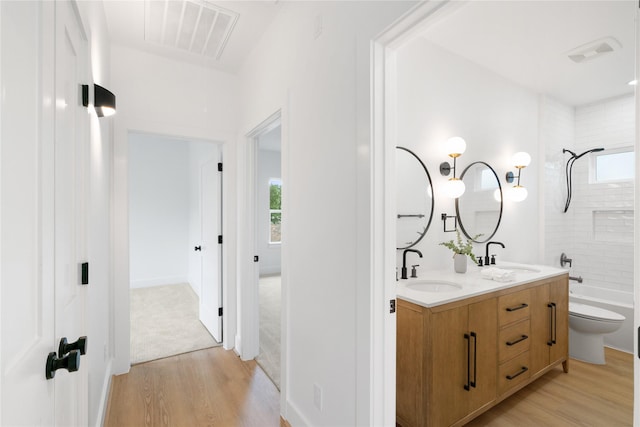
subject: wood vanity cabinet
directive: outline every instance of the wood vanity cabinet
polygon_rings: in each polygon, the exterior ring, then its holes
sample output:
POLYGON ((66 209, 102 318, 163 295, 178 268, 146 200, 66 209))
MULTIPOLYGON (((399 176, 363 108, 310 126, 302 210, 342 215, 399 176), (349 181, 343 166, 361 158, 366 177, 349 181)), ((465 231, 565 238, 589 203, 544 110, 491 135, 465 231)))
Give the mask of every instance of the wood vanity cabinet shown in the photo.
POLYGON ((568 276, 564 275, 429 308, 400 299, 397 303, 397 403, 396 408, 397 424, 401 426, 447 426, 464 424, 523 387, 561 362, 567 372, 568 348, 568 276))

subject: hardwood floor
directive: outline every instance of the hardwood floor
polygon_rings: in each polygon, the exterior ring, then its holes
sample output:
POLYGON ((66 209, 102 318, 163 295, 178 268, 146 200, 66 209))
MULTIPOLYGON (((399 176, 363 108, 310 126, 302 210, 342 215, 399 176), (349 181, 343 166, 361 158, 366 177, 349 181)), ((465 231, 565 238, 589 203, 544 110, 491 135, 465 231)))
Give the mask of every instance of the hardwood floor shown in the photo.
MULTIPOLYGON (((242 362, 234 352, 217 347, 133 366, 129 374, 113 377, 104 427, 173 426, 287 426, 279 417, 279 394, 277 389, 255 362, 242 362)), ((607 366, 593 365, 574 360, 570 360, 570 370, 567 375, 559 368, 547 374, 468 424, 468 426, 551 426, 555 427, 572 426, 616 427, 632 425, 633 409, 633 355, 606 348, 607 366)))
POLYGON ((104 427, 181 426, 280 426, 279 391, 254 361, 244 362, 233 352, 219 347, 189 353, 133 366, 128 374, 113 377, 104 427))
POLYGON ((551 426, 556 427, 573 426, 616 427, 633 425, 633 355, 605 348, 607 365, 594 365, 571 359, 568 374, 563 373, 561 367, 553 370, 471 422, 466 426, 491 426, 495 427, 530 426, 551 426))

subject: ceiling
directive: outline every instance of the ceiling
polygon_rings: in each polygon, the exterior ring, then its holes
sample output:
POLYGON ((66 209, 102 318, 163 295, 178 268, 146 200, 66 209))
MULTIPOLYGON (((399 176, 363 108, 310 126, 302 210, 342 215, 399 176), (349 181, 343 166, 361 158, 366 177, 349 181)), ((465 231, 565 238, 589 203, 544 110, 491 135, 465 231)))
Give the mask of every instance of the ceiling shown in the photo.
POLYGON ((228 72, 236 72, 274 18, 281 7, 276 0, 232 1, 180 0, 104 0, 104 6, 108 27, 112 43, 164 56, 175 60, 187 62, 228 72), (223 30, 229 30, 228 34, 223 30))
POLYGON ((438 21, 428 27, 423 36, 431 42, 537 92, 549 94, 570 105, 580 105, 611 97, 633 92, 633 87, 626 84, 634 79, 635 65, 635 32, 634 21, 636 0, 618 1, 475 1, 464 3, 438 21), (615 50, 577 63, 568 57, 569 53, 582 52, 586 44, 605 39, 615 50))

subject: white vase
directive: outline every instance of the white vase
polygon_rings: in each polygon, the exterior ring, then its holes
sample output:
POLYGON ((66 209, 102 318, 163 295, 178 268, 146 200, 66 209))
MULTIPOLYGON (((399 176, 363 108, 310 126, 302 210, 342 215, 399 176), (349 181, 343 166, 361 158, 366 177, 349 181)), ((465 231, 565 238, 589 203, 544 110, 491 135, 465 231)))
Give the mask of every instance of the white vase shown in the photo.
POLYGON ((464 254, 456 254, 458 253, 454 254, 454 269, 456 273, 466 273, 467 269, 467 256, 464 254))

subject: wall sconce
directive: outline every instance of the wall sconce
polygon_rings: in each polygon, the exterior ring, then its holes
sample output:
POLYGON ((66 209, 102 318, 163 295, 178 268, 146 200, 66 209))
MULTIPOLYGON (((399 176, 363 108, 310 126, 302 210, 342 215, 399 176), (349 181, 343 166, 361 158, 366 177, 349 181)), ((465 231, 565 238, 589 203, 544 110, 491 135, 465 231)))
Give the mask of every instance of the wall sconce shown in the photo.
MULTIPOLYGON (((104 87, 94 84, 94 108, 98 117, 107 117, 116 114, 116 102, 115 95, 104 87)), ((82 92, 83 106, 88 107, 89 103, 89 85, 82 85, 82 92)))
POLYGON ((444 189, 445 195, 451 198, 458 198, 465 192, 465 185, 463 181, 456 177, 456 159, 464 153, 466 149, 466 143, 462 137, 451 137, 446 142, 446 151, 451 158, 453 158, 453 167, 447 162, 440 163, 440 172, 442 176, 448 176, 452 170, 453 172, 453 177, 449 179, 444 189))
POLYGON ((514 167, 518 169, 518 173, 517 177, 510 170, 506 175, 506 183, 512 183, 517 178, 517 183, 513 186, 509 192, 509 196, 513 201, 518 202, 525 200, 527 198, 528 192, 525 187, 520 185, 521 171, 530 164, 531 158, 529 154, 525 152, 518 152, 513 155, 512 160, 514 167))

